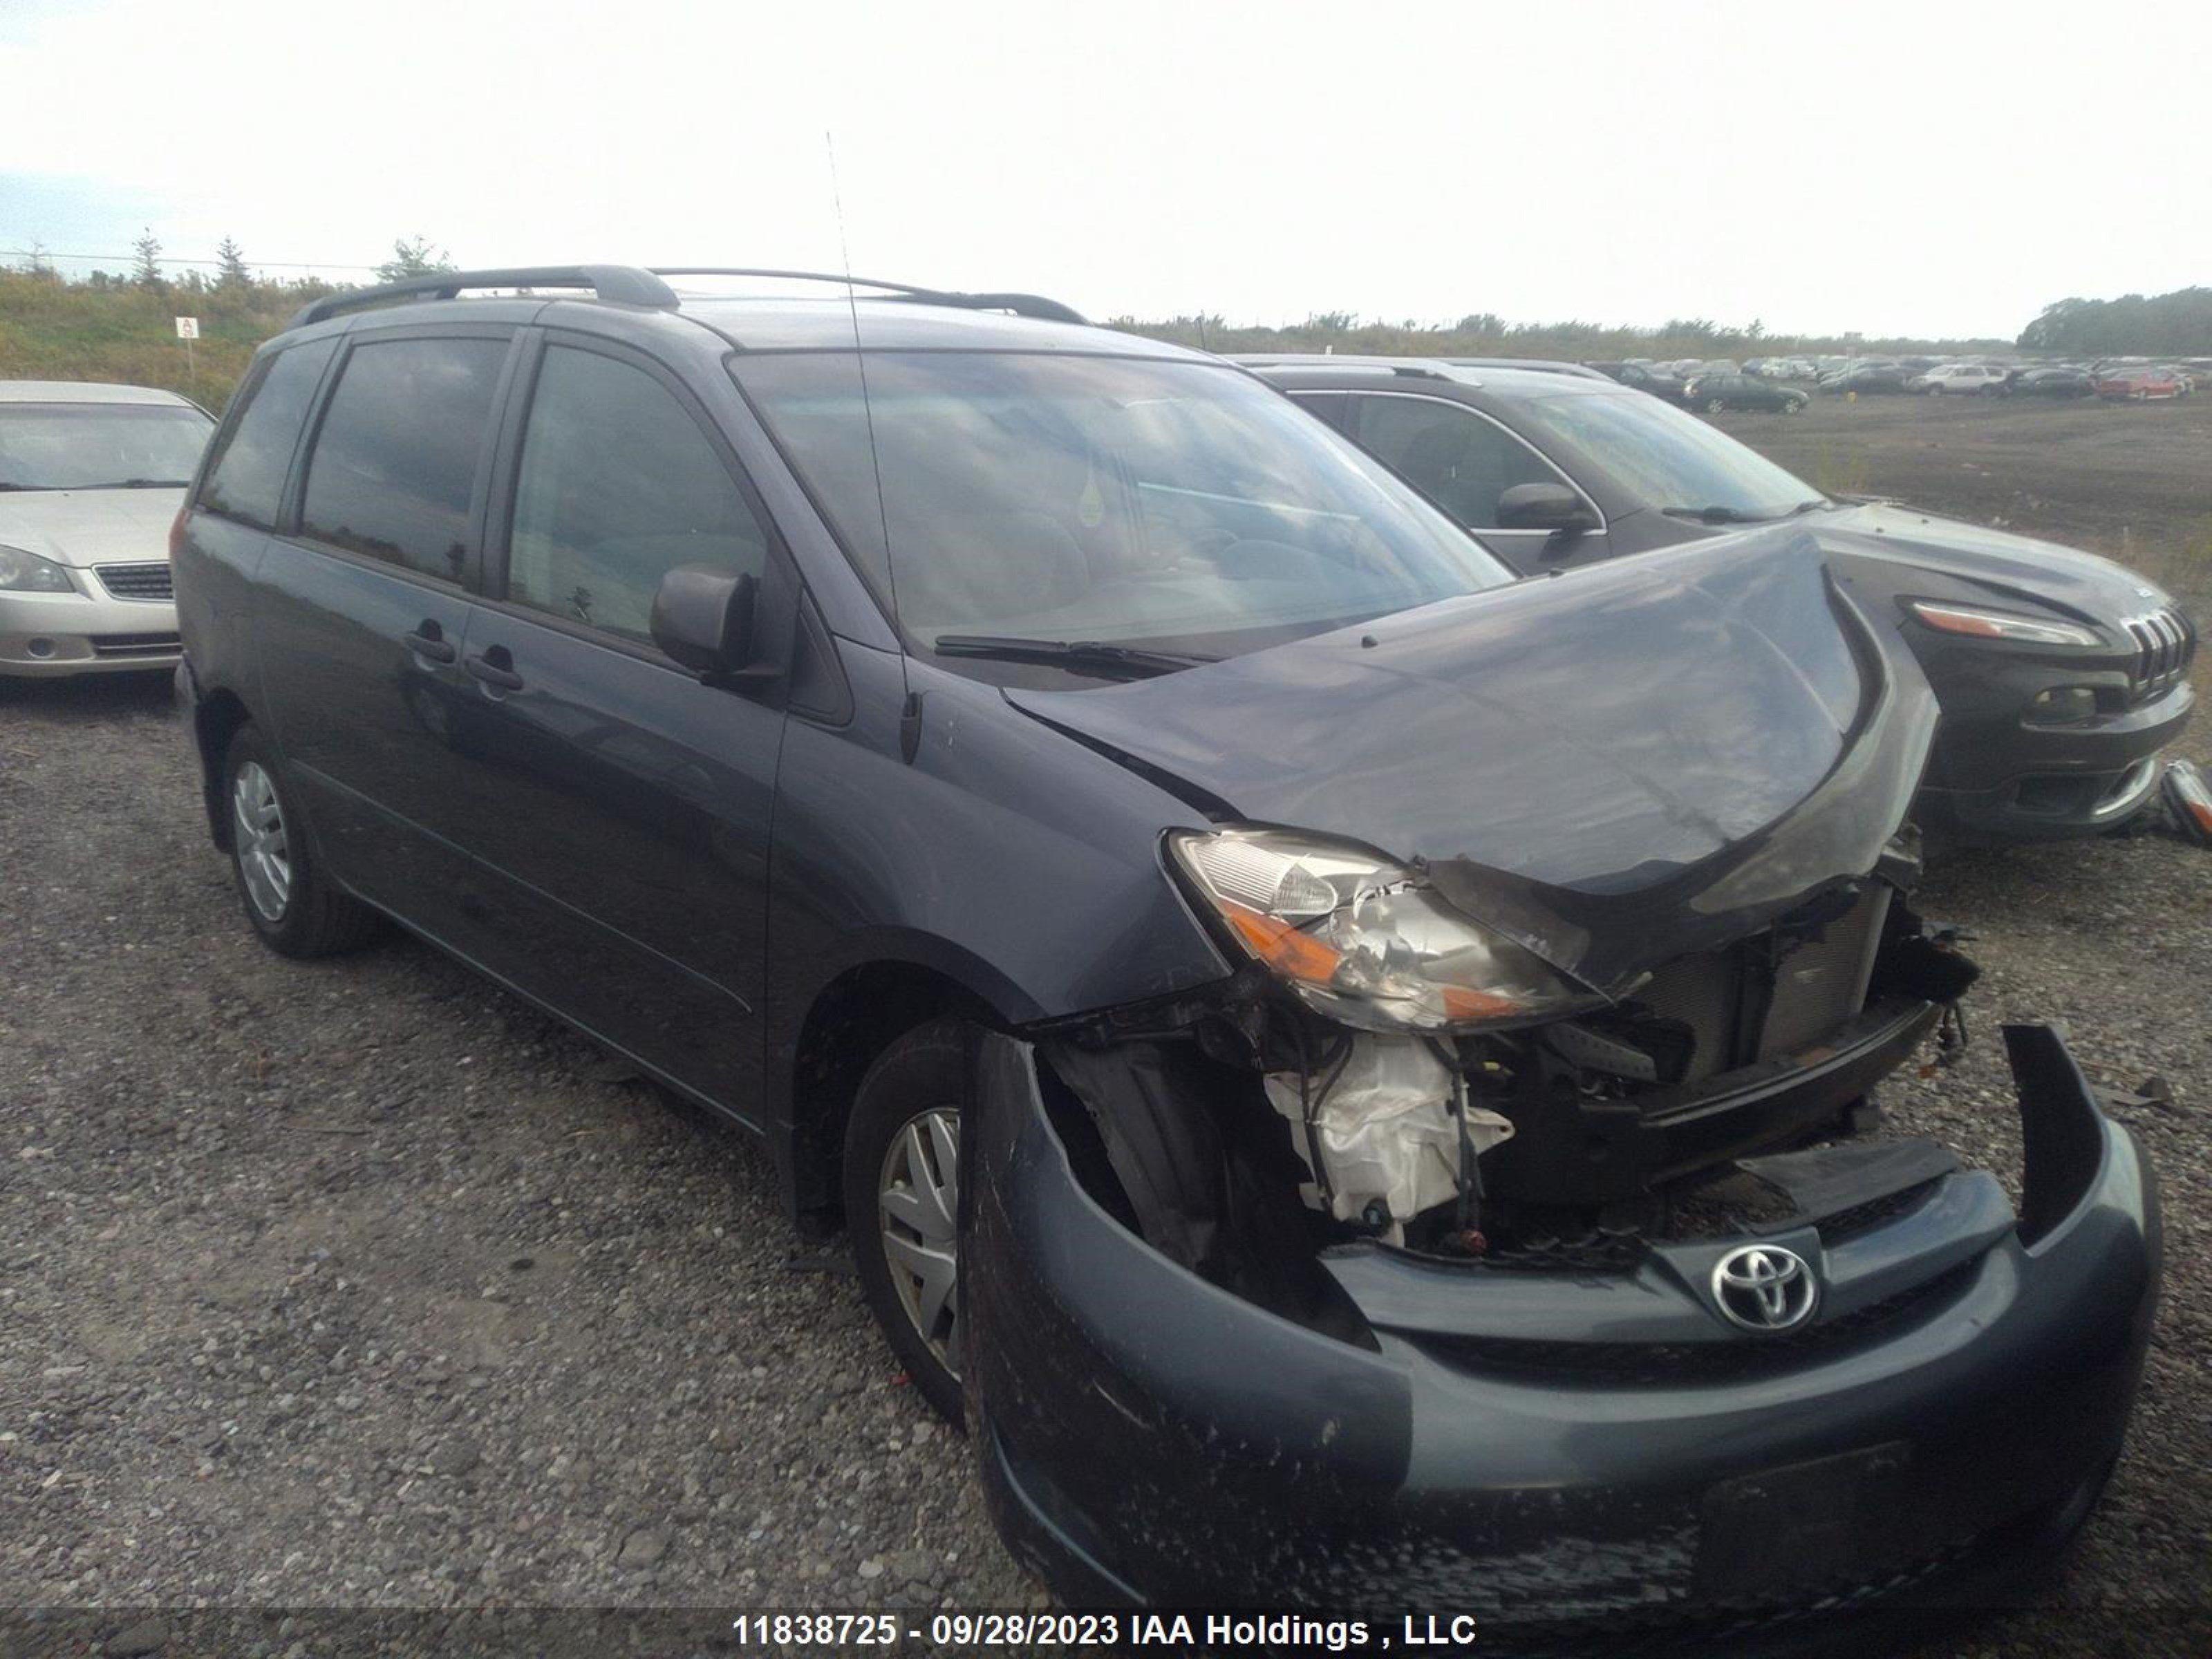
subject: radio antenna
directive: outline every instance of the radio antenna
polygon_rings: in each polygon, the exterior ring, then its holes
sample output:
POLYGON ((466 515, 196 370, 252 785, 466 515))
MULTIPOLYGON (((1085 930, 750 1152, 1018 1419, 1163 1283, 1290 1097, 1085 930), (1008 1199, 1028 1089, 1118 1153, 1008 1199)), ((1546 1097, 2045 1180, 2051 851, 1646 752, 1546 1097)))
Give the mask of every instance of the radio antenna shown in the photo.
MULTIPOLYGON (((854 341, 855 359, 876 494, 884 556, 884 568, 895 631, 904 632, 900 619, 887 512, 863 347, 832 132, 824 130, 825 149, 832 188, 833 205, 839 236, 841 259, 854 341)), ((915 695, 909 690, 906 698, 908 720, 910 723, 918 714, 915 695)), ((901 651, 902 679, 906 678, 906 654, 901 651)))

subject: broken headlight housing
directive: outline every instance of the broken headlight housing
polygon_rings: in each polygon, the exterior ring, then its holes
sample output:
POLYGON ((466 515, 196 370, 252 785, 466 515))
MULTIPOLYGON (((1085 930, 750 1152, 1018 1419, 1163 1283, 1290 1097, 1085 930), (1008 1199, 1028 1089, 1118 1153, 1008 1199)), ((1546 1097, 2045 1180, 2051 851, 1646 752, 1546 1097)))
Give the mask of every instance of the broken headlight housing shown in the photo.
POLYGON ((1347 1026, 1376 1032, 1432 1031, 1524 1024, 1602 1005, 1605 999, 1570 981, 1531 951, 1482 926, 1446 903, 1419 873, 1352 844, 1271 828, 1170 832, 1168 845, 1177 864, 1237 943, 1316 1011, 1347 1026))

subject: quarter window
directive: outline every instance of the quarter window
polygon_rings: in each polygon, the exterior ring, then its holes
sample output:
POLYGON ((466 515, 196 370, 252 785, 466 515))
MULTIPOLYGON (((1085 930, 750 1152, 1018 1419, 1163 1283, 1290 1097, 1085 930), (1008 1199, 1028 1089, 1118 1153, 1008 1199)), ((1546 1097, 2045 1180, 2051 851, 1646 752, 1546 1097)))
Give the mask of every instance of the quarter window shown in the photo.
POLYGON ((1358 441, 1464 526, 1477 530, 1498 527, 1498 498, 1505 489, 1523 483, 1559 483, 1559 475, 1527 446, 1490 421, 1459 405, 1434 398, 1370 395, 1358 399, 1358 441))
POLYGON ((546 350, 523 443, 508 561, 507 596, 510 601, 641 642, 650 642, 653 599, 663 575, 679 566, 701 565, 759 576, 766 565, 767 534, 715 449, 678 400, 651 374, 597 352, 554 346, 546 350))
POLYGON ((463 578, 474 484, 507 343, 503 340, 439 337, 363 343, 349 356, 319 431, 308 471, 301 532, 352 552, 458 584, 463 578))
POLYGON ((274 527, 300 428, 337 342, 326 340, 290 347, 276 354, 247 391, 240 410, 218 437, 198 502, 203 508, 268 530, 274 527))

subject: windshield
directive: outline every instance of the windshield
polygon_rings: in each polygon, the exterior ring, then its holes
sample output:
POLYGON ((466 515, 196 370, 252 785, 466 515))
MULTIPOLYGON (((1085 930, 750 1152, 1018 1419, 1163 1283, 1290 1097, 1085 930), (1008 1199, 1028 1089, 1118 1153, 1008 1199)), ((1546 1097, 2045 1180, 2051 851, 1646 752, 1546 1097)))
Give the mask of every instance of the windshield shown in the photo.
POLYGON ((0 489, 34 490, 189 483, 214 422, 197 410, 181 405, 112 404, 0 404, 0 489))
POLYGON ((1068 354, 888 351, 866 356, 866 405, 852 352, 763 354, 734 359, 732 368, 800 478, 907 632, 926 648, 948 635, 1143 645, 1206 657, 1227 654, 1500 585, 1512 574, 1387 471, 1276 392, 1228 367, 1068 354))
POLYGON ((1559 396, 1529 399, 1520 411, 1523 424, 1587 456, 1591 469, 1609 475, 1640 503, 1654 508, 1723 509, 1733 517, 1778 518, 1820 496, 1820 491, 1707 423, 1654 398, 1638 396, 1559 396))

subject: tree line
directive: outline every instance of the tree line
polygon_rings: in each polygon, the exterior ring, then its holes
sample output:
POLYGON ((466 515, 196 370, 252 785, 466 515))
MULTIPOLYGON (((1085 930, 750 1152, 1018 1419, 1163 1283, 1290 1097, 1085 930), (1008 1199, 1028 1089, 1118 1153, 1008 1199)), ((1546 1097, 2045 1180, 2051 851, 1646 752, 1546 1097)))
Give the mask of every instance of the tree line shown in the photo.
POLYGON ((2022 332, 2018 342, 2023 349, 2086 356, 2111 355, 2177 356, 2212 355, 2212 287, 2196 286, 2155 295, 2129 295, 2111 300, 2069 298, 2051 303, 2022 332))

